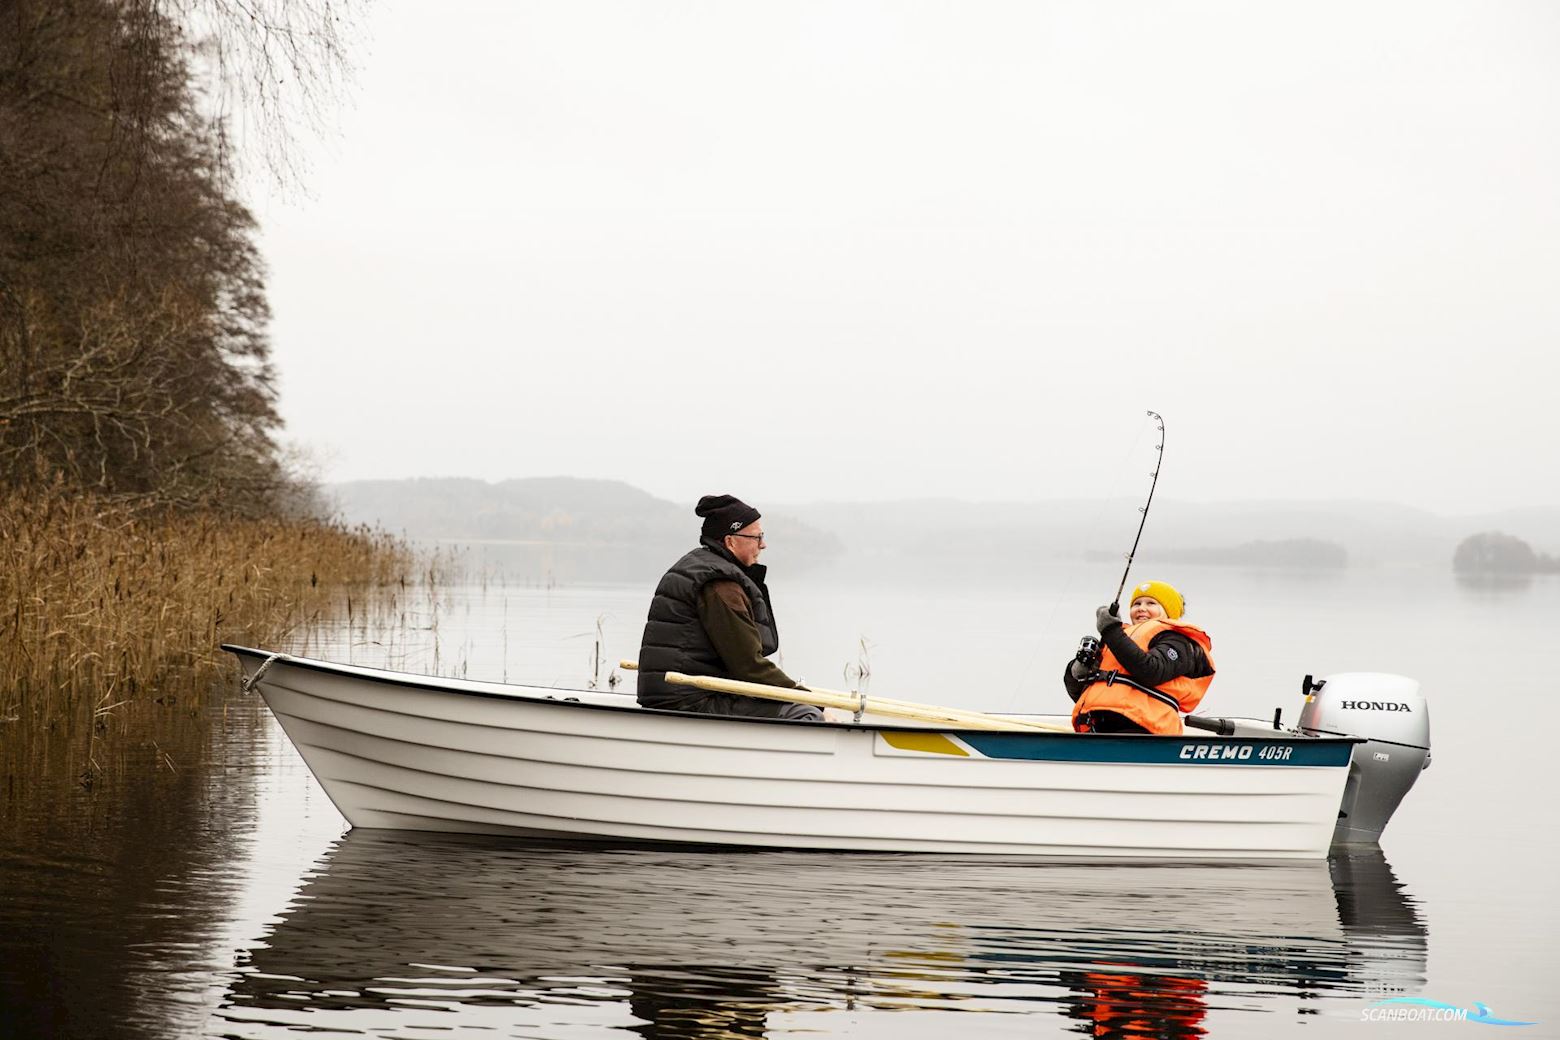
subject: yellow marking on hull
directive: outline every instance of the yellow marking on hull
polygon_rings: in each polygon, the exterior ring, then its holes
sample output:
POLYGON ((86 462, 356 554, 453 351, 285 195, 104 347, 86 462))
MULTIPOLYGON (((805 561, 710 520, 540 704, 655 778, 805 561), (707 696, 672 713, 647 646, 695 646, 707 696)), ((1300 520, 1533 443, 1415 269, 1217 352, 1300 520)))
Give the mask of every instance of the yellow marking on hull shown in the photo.
POLYGON ((969 753, 947 737, 937 733, 921 731, 889 731, 882 733, 883 738, 892 747, 903 750, 968 757, 969 753))

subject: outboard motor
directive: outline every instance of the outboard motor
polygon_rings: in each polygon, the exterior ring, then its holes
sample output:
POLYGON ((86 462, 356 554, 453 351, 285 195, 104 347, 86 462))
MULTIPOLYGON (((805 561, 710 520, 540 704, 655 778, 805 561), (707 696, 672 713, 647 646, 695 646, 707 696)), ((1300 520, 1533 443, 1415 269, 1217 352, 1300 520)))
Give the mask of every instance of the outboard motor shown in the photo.
POLYGON ((1306 698, 1298 729, 1309 735, 1367 737, 1367 742, 1355 746, 1333 840, 1334 844, 1377 843, 1386 824, 1423 769, 1430 764, 1430 737, 1427 705, 1416 680, 1392 674, 1363 672, 1337 674, 1315 682, 1307 675, 1303 688, 1306 698))

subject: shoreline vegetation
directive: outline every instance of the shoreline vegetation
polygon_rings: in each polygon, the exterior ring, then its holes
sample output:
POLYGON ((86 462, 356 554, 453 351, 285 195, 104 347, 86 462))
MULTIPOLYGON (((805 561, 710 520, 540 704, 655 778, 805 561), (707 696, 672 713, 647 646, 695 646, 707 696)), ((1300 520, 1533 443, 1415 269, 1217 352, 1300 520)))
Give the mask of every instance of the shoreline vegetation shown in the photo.
POLYGON ((0 494, 0 554, 11 563, 0 571, 0 744, 20 744, 30 734, 78 743, 86 778, 101 770, 93 755, 96 741, 130 733, 131 721, 152 713, 198 715, 218 682, 236 682, 236 667, 219 648, 222 641, 277 647, 337 618, 406 586, 416 562, 406 544, 379 531, 307 517, 239 517, 108 500, 57 485, 41 492, 0 494))
POLYGON ((346 609, 347 598, 393 587, 405 588, 413 562, 409 548, 384 533, 310 518, 232 518, 204 512, 181 513, 114 503, 57 490, 37 497, 13 493, 0 499, 0 551, 14 562, 0 573, 0 720, 50 726, 91 699, 95 715, 138 699, 190 691, 196 698, 217 679, 232 676, 231 660, 218 648, 223 641, 275 646, 346 609))

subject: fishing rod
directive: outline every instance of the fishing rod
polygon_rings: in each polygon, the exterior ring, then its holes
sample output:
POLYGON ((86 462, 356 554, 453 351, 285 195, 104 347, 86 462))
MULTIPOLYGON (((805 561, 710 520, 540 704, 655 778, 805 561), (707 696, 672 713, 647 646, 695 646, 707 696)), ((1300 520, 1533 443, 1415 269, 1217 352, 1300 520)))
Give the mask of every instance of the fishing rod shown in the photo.
POLYGON ((1160 442, 1157 446, 1158 454, 1147 499, 1139 511, 1142 515, 1135 539, 1127 557, 1127 561, 1118 590, 1110 606, 1110 613, 1119 616, 1120 601, 1143 531, 1162 465, 1165 439, 1165 428, 1163 418, 1159 413, 1150 410, 1146 413, 1157 422, 1160 442))

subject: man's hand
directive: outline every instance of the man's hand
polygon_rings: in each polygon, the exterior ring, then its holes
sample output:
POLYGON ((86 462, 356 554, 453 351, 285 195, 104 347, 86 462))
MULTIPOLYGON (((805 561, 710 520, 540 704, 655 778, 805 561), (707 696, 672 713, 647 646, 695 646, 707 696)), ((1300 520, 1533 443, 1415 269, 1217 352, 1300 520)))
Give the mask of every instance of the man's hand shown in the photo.
POLYGON ((1113 611, 1112 606, 1100 606, 1096 613, 1096 624, 1098 632, 1102 635, 1112 626, 1122 624, 1121 620, 1113 611))
POLYGON ((1069 664, 1069 672, 1074 680, 1081 682, 1087 679, 1090 675, 1094 673, 1095 669, 1075 659, 1069 664))

